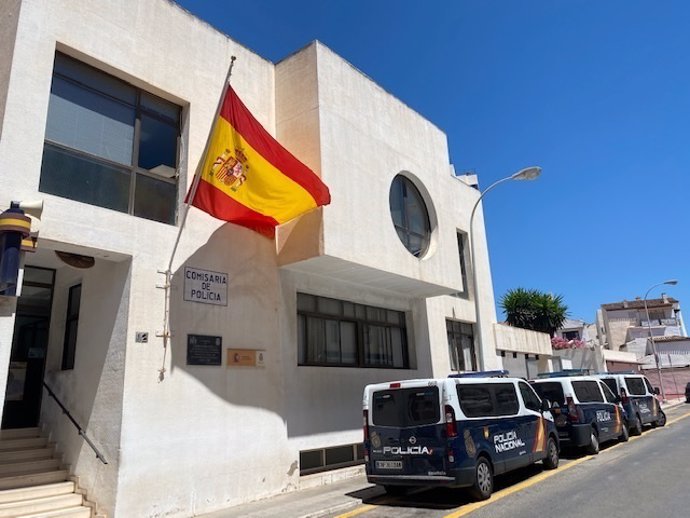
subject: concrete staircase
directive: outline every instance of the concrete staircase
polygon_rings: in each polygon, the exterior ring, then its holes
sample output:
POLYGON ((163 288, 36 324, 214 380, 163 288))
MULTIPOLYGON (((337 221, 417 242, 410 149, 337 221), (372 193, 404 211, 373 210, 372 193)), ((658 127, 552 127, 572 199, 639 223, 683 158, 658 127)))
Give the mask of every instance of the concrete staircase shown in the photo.
POLYGON ((48 443, 47 438, 42 435, 39 428, 1 430, 0 435, 0 518, 93 518, 97 516, 93 504, 87 502, 74 481, 70 480, 69 473, 61 464, 55 453, 54 445, 48 443))

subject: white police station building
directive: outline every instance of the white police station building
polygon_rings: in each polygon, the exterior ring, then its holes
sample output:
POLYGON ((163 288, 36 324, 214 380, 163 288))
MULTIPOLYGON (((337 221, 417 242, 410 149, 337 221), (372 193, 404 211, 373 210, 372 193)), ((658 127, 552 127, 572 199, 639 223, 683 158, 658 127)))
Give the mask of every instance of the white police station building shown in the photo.
POLYGON ((454 176, 444 133, 317 41, 274 65, 169 1, 7 0, 0 15, 0 210, 8 209, 12 201, 44 200, 43 213, 31 225, 39 234, 36 251, 23 253, 16 294, 0 295, 0 385, 4 400, 2 415, 3 441, 12 441, 13 430, 33 428, 56 445, 56 466, 35 469, 34 484, 73 476, 99 512, 115 517, 189 516, 328 481, 357 471, 361 456, 361 396, 365 384, 395 379, 446 376, 452 369, 501 368, 501 355, 496 353, 494 299, 481 209, 474 224, 483 349, 477 346, 468 241, 470 211, 479 196, 474 177, 454 176), (191 208, 174 262, 167 309, 164 275, 180 225, 184 198, 205 145, 231 56, 236 56, 232 87, 264 127, 328 184, 333 202, 280 229, 274 241, 191 208), (87 434, 101 460, 49 394, 48 387, 87 434), (171 339, 161 336, 168 309, 171 339))

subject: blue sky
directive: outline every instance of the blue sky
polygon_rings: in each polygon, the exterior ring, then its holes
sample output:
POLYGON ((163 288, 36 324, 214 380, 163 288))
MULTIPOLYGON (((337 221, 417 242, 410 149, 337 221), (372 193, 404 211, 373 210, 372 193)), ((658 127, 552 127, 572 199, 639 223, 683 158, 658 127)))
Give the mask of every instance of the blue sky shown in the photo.
POLYGON ((665 291, 690 305, 690 58, 690 1, 590 0, 451 1, 361 0, 254 0, 242 2, 184 0, 177 3, 266 58, 276 62, 317 38, 397 97, 441 128, 448 136, 451 159, 458 171, 475 170, 483 187, 527 165, 541 165, 544 173, 534 182, 508 182, 486 196, 484 206, 496 300, 513 287, 535 288, 562 295, 572 316, 592 321, 599 304, 643 296, 648 287, 669 278, 677 278, 680 284, 665 291))

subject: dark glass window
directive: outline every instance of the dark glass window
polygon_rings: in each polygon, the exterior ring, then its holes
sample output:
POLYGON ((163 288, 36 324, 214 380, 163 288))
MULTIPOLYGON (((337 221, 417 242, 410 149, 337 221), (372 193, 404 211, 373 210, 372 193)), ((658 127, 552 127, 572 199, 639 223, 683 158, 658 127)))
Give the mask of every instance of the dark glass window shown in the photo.
POLYGON ((628 388, 628 395, 646 395, 646 388, 643 381, 641 377, 626 377, 625 381, 628 388))
POLYGON ((466 259, 467 247, 467 235, 461 232, 457 232, 457 239, 458 251, 460 266, 463 289, 462 291, 452 294, 457 297, 467 298, 469 291, 466 259))
POLYGON ((519 410, 519 404, 513 383, 496 383, 494 384, 458 384, 457 389, 460 405, 463 412, 467 417, 491 417, 517 414, 519 410))
POLYGON ((57 52, 55 59, 48 113, 39 191, 174 225, 177 205, 177 177, 180 107, 145 92, 131 85, 57 52))
POLYGON ((438 423, 441 418, 439 392, 437 387, 419 387, 421 388, 397 389, 380 391, 373 394, 372 403, 372 421, 374 425, 385 426, 405 427, 438 423))
POLYGON ((579 340, 580 338, 580 332, 576 330, 577 331, 567 331, 563 332, 563 338, 567 340, 579 340))
POLYGON ((400 239, 410 253, 417 257, 422 257, 429 247, 431 231, 427 208, 419 191, 407 177, 398 174, 394 179, 389 194, 389 199, 391 214, 396 231, 400 239))
POLYGON ((335 299, 304 294, 297 294, 298 332, 298 365, 364 367, 409 368, 405 316, 403 312, 373 307, 335 299))
POLYGON ((67 312, 65 328, 65 335, 63 348, 62 367, 63 370, 70 370, 74 368, 79 317, 81 294, 81 284, 77 284, 69 289, 67 312))
POLYGON ((451 361, 451 369, 457 371, 476 370, 476 358, 474 346, 473 329, 472 324, 450 320, 446 320, 446 324, 449 350, 451 361))
POLYGON ((578 400, 582 403, 591 402, 603 402, 604 400, 600 389, 596 381, 573 381, 572 385, 578 400))
POLYGON ((520 382, 519 385, 521 394, 526 408, 535 411, 540 411, 541 407, 541 401, 535 392, 530 386, 523 382, 520 382))
POLYGON ((614 394, 605 383, 601 383, 600 386, 604 394, 606 401, 612 403, 616 403, 616 397, 614 394))
POLYGON ((553 403, 557 403, 560 405, 565 405, 565 395, 561 384, 557 382, 545 382, 543 383, 535 382, 530 384, 542 400, 546 399, 553 403))
POLYGON ((604 378, 606 379, 602 379, 603 383, 614 393, 612 394, 618 395, 618 389, 616 380, 613 378, 604 378))

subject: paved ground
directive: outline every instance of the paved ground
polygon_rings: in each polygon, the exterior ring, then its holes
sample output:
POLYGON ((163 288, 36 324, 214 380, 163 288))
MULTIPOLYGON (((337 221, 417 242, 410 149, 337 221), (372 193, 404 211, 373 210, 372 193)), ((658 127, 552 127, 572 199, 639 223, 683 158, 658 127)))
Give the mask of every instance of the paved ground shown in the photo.
POLYGON ((557 471, 545 471, 538 465, 496 478, 496 493, 486 502, 474 502, 461 490, 441 489, 417 490, 404 497, 388 498, 380 488, 368 484, 362 476, 318 488, 288 494, 206 515, 203 518, 264 518, 271 517, 292 518, 350 518, 360 515, 364 518, 400 517, 457 518, 471 514, 472 518, 531 518, 535 516, 556 516, 560 518, 591 516, 604 516, 608 518, 662 515, 666 518, 687 518, 690 514, 690 417, 690 405, 679 405, 667 410, 669 424, 664 428, 646 431, 641 437, 633 437, 629 443, 604 445, 599 456, 566 455, 557 471))

